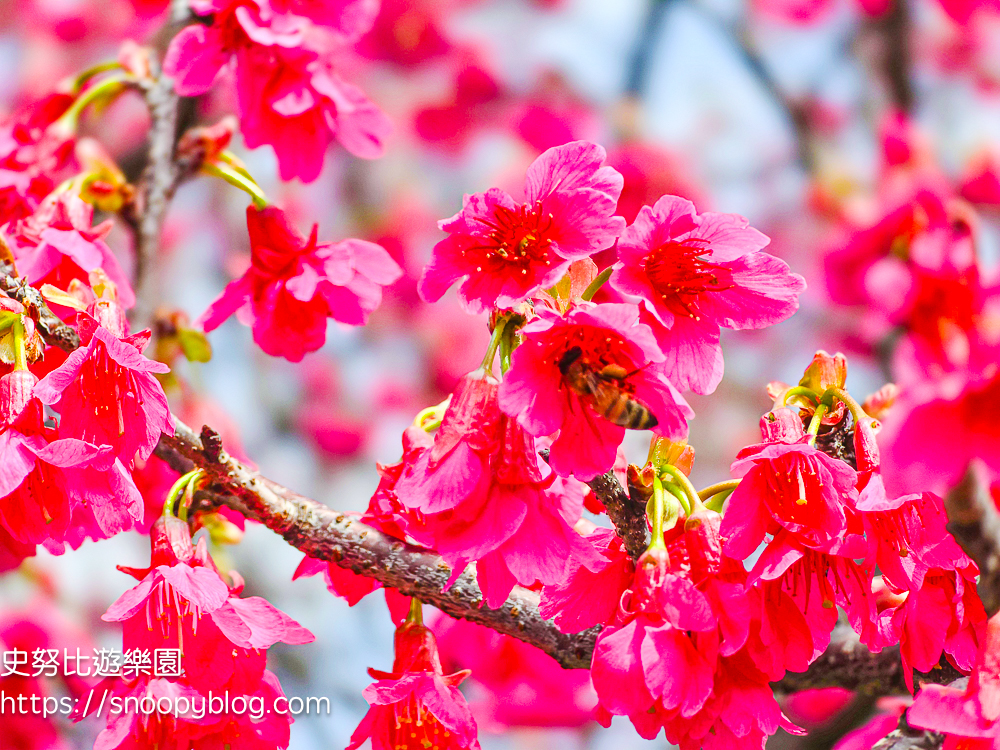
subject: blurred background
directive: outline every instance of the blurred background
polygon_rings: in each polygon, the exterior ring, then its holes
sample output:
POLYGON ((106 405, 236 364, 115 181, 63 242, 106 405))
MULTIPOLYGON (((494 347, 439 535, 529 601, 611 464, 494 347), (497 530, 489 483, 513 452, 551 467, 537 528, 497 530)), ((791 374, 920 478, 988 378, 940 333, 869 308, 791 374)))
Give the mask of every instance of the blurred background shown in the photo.
MULTIPOLYGON (((360 237, 381 243, 406 270, 364 328, 348 329, 331 322, 326 346, 297 365, 262 354, 235 317, 209 336, 215 354, 207 364, 180 363, 171 394, 175 412, 192 425, 210 424, 221 432, 229 450, 254 462, 264 475, 341 510, 363 511, 378 481, 375 464, 398 460, 401 433, 418 411, 443 399, 461 375, 479 365, 488 339, 486 319, 465 314, 452 292, 434 306, 419 301, 415 283, 440 233, 435 222, 459 211, 463 194, 498 186, 517 192, 526 167, 543 149, 580 138, 603 144, 626 183, 618 211, 630 222, 640 207, 669 192, 691 198, 699 209, 740 213, 773 239, 769 251, 785 259, 809 284, 797 316, 763 332, 722 332, 727 374, 715 394, 690 397, 697 486, 729 478, 728 467, 740 447, 757 441, 757 418, 772 405, 764 388, 769 381, 796 382, 816 350, 844 351, 850 359, 849 389, 861 398, 900 375, 894 349, 901 323, 869 300, 847 305, 828 259, 909 199, 916 183, 970 204, 983 286, 993 283, 998 255, 996 208, 1000 203, 993 148, 1000 148, 1000 11, 988 3, 916 0, 756 0, 383 0, 376 25, 337 66, 387 113, 395 126, 384 158, 366 162, 332 147, 322 176, 312 184, 279 182, 273 151, 232 146, 273 202, 288 210, 304 234, 318 221, 320 240, 360 237)), ((217 553, 247 579, 247 593, 264 596, 317 634, 313 645, 272 648, 273 665, 288 695, 330 697, 331 715, 300 717, 291 730, 293 750, 342 748, 365 711, 366 668, 391 666, 393 627, 379 591, 352 607, 328 593, 320 577, 290 581, 302 555, 266 530, 249 524, 242 542, 217 553)), ((165 4, 149 0, 6 0, 0 3, 0 108, 8 113, 82 69, 115 56, 124 39, 152 42, 165 22, 165 4)), ((183 184, 169 212, 155 286, 162 319, 183 314, 193 321, 249 262, 244 193, 203 177, 183 184)), ((106 607, 133 583, 112 564, 143 566, 148 559, 148 539, 129 533, 58 557, 41 554, 0 581, 0 615, 25 608, 85 630, 102 645, 120 646, 119 633, 99 620, 106 607)), ((584 684, 567 719, 507 716, 475 676, 469 686, 486 748, 627 748, 646 745, 621 718, 607 731, 580 717, 590 699, 584 684)), ((127 171, 141 153, 149 117, 139 97, 125 96, 85 124, 127 171)), ((222 81, 193 105, 188 116, 209 124, 236 110, 232 84, 222 81)), ((88 722, 67 729, 70 745, 88 748, 98 727, 88 722)), ((128 235, 119 226, 108 239, 124 266, 131 264, 128 235)), ((649 437, 630 433, 625 449, 631 462, 643 462, 649 437)))

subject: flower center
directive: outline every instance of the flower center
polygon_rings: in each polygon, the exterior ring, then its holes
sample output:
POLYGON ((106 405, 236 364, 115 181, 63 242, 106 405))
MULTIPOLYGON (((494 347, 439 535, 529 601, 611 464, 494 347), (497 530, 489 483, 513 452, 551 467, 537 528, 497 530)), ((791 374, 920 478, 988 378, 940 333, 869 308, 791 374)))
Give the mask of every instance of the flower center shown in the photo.
POLYGON ((547 236, 554 224, 554 215, 543 211, 541 200, 532 205, 523 204, 514 209, 499 206, 495 207, 492 220, 481 218, 477 219, 490 229, 486 244, 468 249, 484 251, 484 262, 488 263, 496 270, 520 270, 521 275, 528 275, 530 266, 538 264, 551 267, 550 249, 553 240, 547 236))
POLYGON ((450 745, 451 734, 431 712, 411 694, 407 699, 396 705, 395 722, 389 725, 390 745, 393 749, 419 748, 423 750, 437 750, 450 745))
POLYGON ((673 314, 700 320, 698 297, 704 293, 724 291, 733 287, 732 275, 729 269, 704 259, 707 252, 707 239, 690 238, 679 242, 672 241, 653 250, 646 258, 644 268, 647 277, 664 304, 673 314))
POLYGON ((83 365, 80 372, 79 383, 82 398, 93 410, 94 418, 101 426, 96 429, 86 429, 82 439, 94 438, 99 443, 101 438, 107 435, 122 437, 125 433, 123 407, 126 399, 138 399, 138 405, 142 407, 143 401, 141 391, 131 370, 120 366, 110 358, 102 341, 95 348, 92 355, 83 365))

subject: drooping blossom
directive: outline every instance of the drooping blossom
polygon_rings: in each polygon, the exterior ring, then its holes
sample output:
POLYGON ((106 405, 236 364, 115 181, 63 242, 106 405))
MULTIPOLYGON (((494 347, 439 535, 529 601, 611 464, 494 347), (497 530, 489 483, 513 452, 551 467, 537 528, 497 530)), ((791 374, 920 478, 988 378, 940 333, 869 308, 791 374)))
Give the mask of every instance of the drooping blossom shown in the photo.
POLYGON ((130 476, 110 446, 99 446, 75 438, 57 438, 56 430, 46 426, 41 402, 31 394, 38 378, 26 370, 16 370, 0 377, 0 486, 0 523, 17 543, 27 545, 44 544, 51 553, 60 554, 67 543, 76 549, 86 537, 101 539, 129 529, 142 517, 142 499, 130 476))
POLYGON ((713 213, 697 214, 691 201, 670 195, 661 197, 652 208, 644 206, 618 241, 618 259, 610 283, 619 293, 640 299, 666 360, 660 365, 674 386, 704 394, 712 392, 722 377, 723 361, 719 338, 720 327, 739 329, 757 329, 778 323, 794 313, 805 284, 801 276, 792 273, 785 262, 761 251, 770 240, 737 215, 713 213))
MULTIPOLYGON (((152 551, 149 569, 121 568, 141 581, 119 598, 102 617, 106 621, 123 623, 123 651, 181 650, 181 677, 164 677, 125 668, 121 677, 109 677, 94 689, 118 698, 186 698, 188 709, 175 713, 155 711, 145 715, 133 710, 111 711, 97 742, 102 747, 154 748, 158 746, 238 745, 256 750, 270 750, 288 747, 290 716, 273 710, 275 699, 283 695, 275 675, 266 670, 266 649, 278 641, 299 645, 313 641, 312 633, 259 597, 239 598, 243 580, 234 574, 235 586, 227 585, 209 556, 203 539, 192 545, 187 523, 167 514, 154 525, 151 533, 152 551), (239 696, 250 705, 254 700, 264 707, 256 716, 253 711, 222 713, 205 710, 209 691, 218 696, 228 691, 231 702, 239 696)), ((83 718, 88 710, 96 710, 97 701, 80 702, 74 718, 83 718)))
POLYGON ((48 374, 35 386, 34 395, 43 403, 54 407, 60 414, 59 433, 61 437, 73 437, 100 445, 110 445, 114 450, 114 455, 128 466, 137 455, 141 459, 149 458, 162 433, 173 434, 173 424, 166 395, 153 374, 169 372, 167 364, 147 359, 142 353, 152 334, 147 330, 130 336, 124 313, 113 298, 95 301, 77 319, 82 346, 71 353, 64 363, 48 374))
POLYGON ((453 284, 460 280, 459 294, 469 312, 478 313, 491 307, 509 307, 559 280, 572 262, 612 245, 624 226, 623 220, 613 215, 622 184, 621 175, 604 165, 605 150, 596 144, 578 141, 544 151, 527 170, 522 203, 499 188, 465 197, 462 211, 438 225, 450 235, 436 245, 418 288, 424 301, 435 302, 453 284))
POLYGON ((444 675, 433 632, 423 624, 407 621, 397 629, 395 637, 395 656, 392 673, 370 669, 369 673, 376 681, 362 692, 371 707, 353 734, 347 750, 354 750, 370 739, 374 750, 395 750, 400 747, 432 747, 444 750, 478 750, 477 728, 466 700, 457 687, 469 674, 467 670, 448 675, 444 675))
POLYGON ((381 157, 391 128, 388 118, 358 87, 341 79, 324 58, 299 49, 289 49, 279 46, 263 48, 256 45, 239 51, 237 89, 242 114, 241 129, 248 148, 271 144, 277 154, 280 175, 285 181, 296 177, 309 183, 318 177, 328 145, 335 139, 354 156, 370 159, 381 157))
POLYGON ((748 557, 769 534, 773 535, 783 528, 807 547, 821 551, 837 550, 849 544, 864 550, 860 524, 855 512, 857 472, 845 462, 830 457, 809 443, 798 417, 786 408, 771 411, 761 419, 761 430, 766 442, 742 449, 730 470, 743 478, 730 498, 721 533, 726 539, 726 553, 739 560, 748 557))
POLYGON ((621 596, 629 587, 635 577, 635 564, 625 550, 621 538, 611 529, 597 528, 586 537, 603 559, 600 565, 588 569, 575 560, 570 563, 565 580, 543 587, 539 609, 541 615, 546 619, 552 619, 558 630, 567 633, 579 632, 595 625, 602 625, 612 620, 617 612, 621 596))
POLYGON ((653 547, 638 560, 634 581, 623 597, 615 619, 600 632, 595 649, 591 675, 599 698, 597 717, 607 727, 613 714, 627 715, 641 736, 651 740, 663 729, 668 740, 685 748, 714 747, 762 748, 765 740, 781 726, 792 732, 800 731, 783 716, 768 684, 770 677, 755 664, 746 645, 755 634, 752 628, 752 600, 742 585, 746 575, 740 563, 725 556, 719 534, 719 514, 701 509, 666 533, 666 549, 653 547))
POLYGON ((187 27, 174 37, 164 59, 164 70, 174 77, 177 93, 193 97, 206 92, 229 61, 235 57, 241 127, 248 146, 273 145, 283 180, 297 177, 308 183, 318 177, 329 142, 336 138, 350 152, 365 159, 381 156, 390 126, 388 119, 358 88, 341 80, 331 68, 330 55, 365 33, 373 21, 378 4, 357 0, 345 2, 269 2, 265 0, 203 0, 191 4, 195 14, 212 17, 210 25, 196 24, 187 27))
POLYGON ((349 239, 336 243, 318 243, 316 226, 307 241, 302 238, 283 211, 273 206, 260 210, 251 205, 246 209, 251 246, 251 266, 243 276, 230 283, 202 316, 200 322, 206 331, 213 330, 234 313, 253 329, 254 340, 266 353, 299 362, 307 352, 316 350, 326 341, 327 317, 348 325, 363 325, 381 300, 382 287, 395 281, 403 272, 383 248, 368 241, 349 239))
POLYGON ((912 669, 927 673, 937 666, 943 654, 962 672, 973 670, 986 615, 976 590, 977 566, 957 544, 946 528, 947 519, 941 499, 931 492, 888 499, 880 478, 875 478, 861 493, 857 507, 864 522, 869 544, 869 566, 877 564, 882 576, 874 587, 879 611, 879 626, 886 642, 899 642, 904 678, 912 689, 912 669))
POLYGON ((48 283, 60 289, 67 289, 73 279, 87 283, 90 272, 101 269, 117 287, 119 300, 123 307, 130 308, 135 304, 135 297, 127 278, 104 238, 111 230, 113 221, 109 219, 96 226, 92 225, 93 207, 71 193, 60 192, 49 195, 32 214, 10 226, 8 231, 18 271, 23 278, 36 287, 48 283))
POLYGON ((415 522, 401 514, 406 534, 422 545, 437 550, 451 566, 455 577, 475 560, 478 581, 488 606, 501 607, 515 584, 554 583, 562 578, 569 560, 576 557, 586 565, 596 565, 600 559, 587 542, 572 527, 581 516, 584 492, 580 485, 559 479, 540 459, 532 437, 498 408, 498 382, 481 370, 464 377, 453 395, 434 438, 433 446, 419 453, 393 484, 391 499, 418 516, 415 522))
POLYGON ((442 664, 447 671, 471 670, 471 680, 479 689, 473 692, 482 696, 471 700, 470 706, 480 728, 489 731, 501 731, 514 727, 580 727, 592 721, 596 696, 591 685, 589 671, 584 669, 566 670, 552 657, 535 647, 520 640, 466 620, 457 620, 443 615, 430 624, 439 645, 442 664))
POLYGON ((687 421, 694 413, 674 387, 654 365, 663 361, 663 354, 657 346, 649 326, 638 322, 639 309, 634 305, 614 303, 599 304, 579 303, 564 316, 545 309, 538 309, 539 317, 522 328, 523 343, 514 351, 511 366, 500 388, 500 407, 530 434, 539 437, 557 434, 551 446, 549 462, 556 473, 586 481, 612 468, 619 445, 624 438, 625 428, 608 420, 592 395, 578 393, 559 367, 571 349, 578 349, 577 361, 596 374, 610 366, 617 375, 610 382, 620 392, 639 402, 656 419, 653 429, 657 434, 676 439, 687 435, 687 421))

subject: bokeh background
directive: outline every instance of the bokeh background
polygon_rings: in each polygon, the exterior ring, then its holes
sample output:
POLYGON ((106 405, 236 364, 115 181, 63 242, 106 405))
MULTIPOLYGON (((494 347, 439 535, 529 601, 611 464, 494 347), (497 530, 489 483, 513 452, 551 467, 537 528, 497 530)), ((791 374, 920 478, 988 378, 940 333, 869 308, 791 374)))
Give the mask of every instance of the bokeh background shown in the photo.
MULTIPOLYGON (((827 291, 823 257, 845 244, 852 229, 876 222, 884 210, 893 139, 905 140, 910 164, 959 189, 1000 144, 1000 17, 995 8, 971 6, 967 20, 935 0, 911 0, 876 16, 853 0, 385 0, 376 27, 339 64, 391 118, 395 127, 384 158, 367 162, 332 148, 320 179, 309 185, 279 182, 273 152, 232 146, 272 200, 288 210, 304 233, 317 221, 321 240, 358 236, 382 243, 406 269, 366 328, 348 329, 331 322, 327 344, 298 365, 270 358, 253 345, 249 329, 232 319, 210 336, 215 356, 206 364, 182 364, 173 407, 190 423, 219 428, 229 449, 251 459, 266 476, 338 509, 362 511, 377 483, 376 462, 391 463, 400 455, 400 435, 419 410, 444 398, 459 376, 479 365, 488 337, 485 318, 466 315, 453 294, 429 306, 416 297, 415 282, 440 234, 435 223, 460 209, 462 195, 495 186, 517 189, 526 167, 543 149, 582 137, 603 144, 627 183, 619 210, 630 221, 639 207, 668 192, 689 197, 700 209, 740 213, 773 239, 769 251, 787 260, 810 284, 796 317, 763 332, 723 332, 727 372, 716 394, 689 399, 696 413, 689 440, 696 450, 695 484, 729 478, 728 467, 740 447, 756 441, 758 417, 771 406, 764 387, 772 379, 795 383, 816 349, 843 350, 850 358, 849 388, 862 397, 893 377, 890 332, 865 310, 833 305, 827 291)), ((241 543, 216 552, 246 578, 248 594, 261 594, 317 634, 314 645, 272 648, 273 665, 288 695, 330 697, 331 715, 299 718, 292 729, 293 750, 342 749, 363 713, 367 667, 389 668, 393 628, 380 592, 351 607, 328 593, 319 577, 290 581, 302 555, 263 528, 249 526, 241 543)), ((115 57, 124 39, 155 43, 165 18, 162 3, 121 0, 6 0, 0 4, 0 107, 9 112, 86 66, 115 57)), ((244 214, 246 195, 218 181, 202 178, 183 184, 170 210, 156 276, 157 303, 194 319, 250 261, 244 214)), ((56 558, 43 553, 0 581, 0 612, 27 607, 88 630, 102 645, 119 646, 118 636, 99 616, 133 582, 112 565, 145 565, 149 543, 137 534, 125 534, 56 558)), ((610 728, 513 728, 479 735, 486 748, 628 748, 646 745, 623 719, 610 728)), ((126 96, 85 123, 127 170, 141 154, 149 118, 139 97, 126 96)), ((987 275, 997 267, 997 229, 988 194, 978 205, 977 248, 987 275)), ((186 115, 209 124, 236 110, 231 87, 222 81, 186 115)), ((73 746, 89 747, 97 728, 88 722, 67 730, 73 746)), ((131 263, 128 234, 117 228, 109 240, 125 267, 131 263)), ((628 459, 642 463, 648 443, 645 435, 629 434, 628 459)))

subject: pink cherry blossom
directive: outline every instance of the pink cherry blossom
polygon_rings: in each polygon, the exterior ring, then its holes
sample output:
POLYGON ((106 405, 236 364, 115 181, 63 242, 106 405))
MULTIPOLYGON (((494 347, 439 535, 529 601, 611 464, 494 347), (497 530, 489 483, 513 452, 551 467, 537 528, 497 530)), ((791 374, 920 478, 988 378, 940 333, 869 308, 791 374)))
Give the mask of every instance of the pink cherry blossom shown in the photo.
MULTIPOLYGON (((109 677, 96 688, 120 697, 185 697, 191 709, 176 716, 157 711, 145 716, 134 710, 108 713, 106 727, 96 740, 101 747, 153 748, 167 744, 188 743, 195 739, 222 745, 236 741, 254 750, 271 750, 288 747, 290 716, 272 710, 255 720, 250 714, 202 712, 200 719, 193 713, 204 707, 209 691, 262 701, 262 706, 273 707, 275 699, 283 695, 275 676, 266 670, 266 649, 275 643, 303 644, 314 640, 310 632, 260 597, 239 598, 243 580, 234 574, 235 586, 226 584, 208 554, 203 539, 193 547, 187 523, 165 514, 151 530, 152 553, 149 569, 121 568, 139 579, 141 583, 121 596, 102 617, 109 622, 122 622, 124 650, 180 649, 183 675, 176 678, 151 677, 136 670, 125 669, 121 677, 109 677)), ((83 718, 88 710, 95 710, 95 701, 79 702, 75 718, 83 718)))
POLYGON ((504 412, 517 420, 529 434, 540 437, 558 434, 551 445, 549 462, 556 473, 585 481, 611 469, 626 428, 612 423, 596 410, 591 397, 581 395, 571 388, 558 364, 574 346, 580 350, 579 360, 596 371, 611 364, 628 374, 619 380, 621 389, 645 406, 657 421, 653 429, 658 434, 676 439, 687 435, 687 420, 694 414, 681 395, 651 363, 663 362, 663 356, 648 326, 638 322, 638 307, 628 304, 608 303, 602 304, 582 303, 573 307, 565 316, 540 308, 539 317, 522 328, 523 343, 513 352, 511 367, 500 388, 500 405, 504 412))
POLYGON ((602 166, 606 154, 602 147, 581 140, 547 150, 532 163, 526 174, 523 203, 496 187, 464 198, 462 211, 438 225, 450 235, 435 246, 432 258, 420 281, 419 290, 424 301, 435 302, 454 282, 462 280, 459 294, 469 312, 480 312, 491 307, 509 307, 558 281, 572 262, 612 245, 624 226, 622 218, 613 216, 623 178, 610 167, 602 166))
POLYGON ((719 344, 719 328, 756 329, 779 323, 794 313, 805 284, 801 276, 791 273, 786 262, 760 251, 770 240, 737 215, 713 213, 697 214, 691 201, 669 194, 660 198, 652 208, 643 207, 618 242, 618 261, 611 278, 612 288, 625 295, 640 299, 650 315, 643 319, 652 327, 665 357, 662 367, 668 379, 682 390, 690 389, 703 394, 712 392, 722 377, 722 356, 719 344))
POLYGON ((397 629, 395 640, 395 658, 392 673, 368 670, 376 681, 362 692, 371 707, 353 734, 347 750, 354 750, 370 739, 374 750, 393 750, 402 746, 436 747, 445 750, 479 750, 476 725, 465 699, 456 687, 470 674, 467 670, 448 675, 443 673, 433 633, 424 625, 408 622, 397 629))
POLYGON ((63 364, 43 378, 35 387, 34 394, 43 403, 54 407, 60 414, 60 435, 112 447, 116 456, 127 465, 135 458, 148 459, 162 433, 173 434, 173 425, 165 392, 152 373, 168 373, 169 366, 143 357, 142 351, 148 343, 150 332, 146 331, 130 336, 109 329, 84 312, 77 319, 84 345, 71 353, 63 364))
POLYGON ((42 404, 30 394, 38 378, 26 371, 15 371, 0 377, 0 523, 15 542, 26 545, 42 543, 54 554, 62 553, 65 542, 77 548, 86 537, 101 539, 131 528, 142 516, 142 500, 130 476, 109 446, 99 446, 73 438, 58 439, 54 429, 44 426, 42 404))
POLYGON ((515 584, 554 583, 562 578, 567 565, 574 557, 589 567, 599 564, 600 557, 573 528, 582 511, 584 491, 580 485, 558 479, 538 456, 533 439, 512 419, 499 412, 497 381, 480 370, 467 376, 458 384, 430 449, 420 453, 393 486, 394 499, 403 507, 420 515, 406 523, 405 533, 424 546, 437 550, 452 567, 455 577, 472 561, 476 561, 479 584, 489 607, 501 607, 515 584))
MULTIPOLYGON (((852 541, 859 542, 860 524, 855 513, 857 472, 844 462, 826 455, 809 443, 797 419, 792 423, 799 428, 784 437, 782 442, 767 442, 745 448, 738 455, 731 468, 733 474, 743 477, 730 499, 722 524, 722 535, 727 538, 726 553, 740 560, 748 557, 764 539, 765 534, 773 534, 784 528, 811 548, 827 551, 852 541)), ((762 432, 774 422, 785 424, 774 411, 762 418, 762 432)))
POLYGON ((331 68, 331 53, 357 38, 372 25, 378 5, 366 0, 326 3, 309 0, 212 0, 192 4, 198 15, 212 15, 211 25, 191 24, 174 37, 164 60, 164 71, 173 76, 178 94, 195 97, 207 91, 230 60, 236 58, 236 81, 241 117, 241 128, 249 148, 269 144, 275 149, 282 179, 310 182, 318 178, 329 143, 335 139, 356 156, 369 159, 381 156, 391 126, 386 116, 356 87, 341 80, 331 68))
POLYGON ((213 330, 234 313, 253 329, 254 340, 266 353, 298 362, 307 353, 317 349, 325 343, 327 317, 352 326, 363 325, 381 301, 382 287, 395 281, 403 272, 383 248, 368 241, 349 239, 336 243, 318 243, 316 226, 307 241, 295 230, 284 211, 272 206, 262 210, 250 206, 246 209, 251 246, 251 266, 243 276, 230 283, 202 316, 201 323, 206 331, 213 330))
POLYGON ((64 290, 74 278, 86 282, 91 271, 101 269, 117 287, 119 300, 126 309, 135 305, 135 296, 123 271, 104 239, 112 227, 111 219, 92 227, 93 207, 76 196, 66 192, 50 194, 31 215, 13 225, 11 235, 13 251, 19 273, 32 284, 38 286, 46 282, 64 290))

